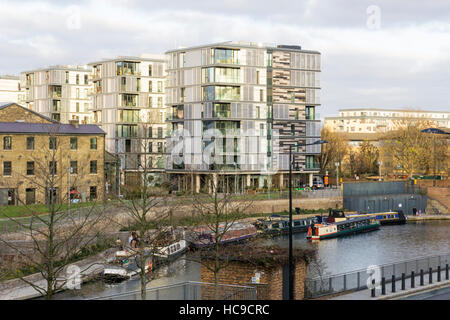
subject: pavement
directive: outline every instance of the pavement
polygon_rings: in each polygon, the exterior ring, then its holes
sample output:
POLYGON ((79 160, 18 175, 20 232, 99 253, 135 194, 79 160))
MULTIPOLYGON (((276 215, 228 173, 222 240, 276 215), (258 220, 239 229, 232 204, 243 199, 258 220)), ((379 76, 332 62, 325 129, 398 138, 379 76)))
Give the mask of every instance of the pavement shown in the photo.
MULTIPOLYGON (((397 280, 395 286, 396 292, 391 291, 392 286, 390 282, 386 284, 386 295, 381 295, 381 284, 376 290, 376 296, 371 298, 371 290, 367 289, 353 292, 348 294, 339 295, 327 300, 383 300, 400 299, 407 296, 410 296, 436 289, 446 288, 450 286, 450 280, 446 280, 445 275, 445 270, 441 270, 441 281, 437 282, 437 272, 433 272, 432 283, 429 283, 429 278, 428 273, 424 274, 424 285, 420 287, 420 274, 415 277, 415 287, 411 289, 411 278, 407 278, 405 281, 405 290, 401 290, 401 280, 397 280)), ((435 295, 442 295, 446 296, 447 292, 437 292, 435 295)), ((433 300, 434 295, 430 295, 425 296, 429 300, 433 300)), ((418 296, 415 300, 420 300, 420 296, 418 296)), ((448 294, 450 300, 450 291, 448 294)))

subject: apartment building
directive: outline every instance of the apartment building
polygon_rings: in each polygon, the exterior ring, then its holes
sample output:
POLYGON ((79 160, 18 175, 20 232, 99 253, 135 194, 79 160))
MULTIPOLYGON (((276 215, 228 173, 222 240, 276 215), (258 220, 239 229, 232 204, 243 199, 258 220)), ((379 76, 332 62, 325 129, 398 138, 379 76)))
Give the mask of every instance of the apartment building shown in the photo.
POLYGON ((106 133, 106 150, 120 158, 120 180, 116 183, 125 184, 139 178, 143 162, 152 167, 153 175, 156 179, 164 169, 164 155, 166 131, 165 81, 166 77, 166 61, 164 55, 143 55, 139 57, 118 57, 114 59, 98 61, 89 64, 92 68, 93 91, 91 112, 93 117, 93 123, 98 124, 106 133))
POLYGON ((20 82, 18 76, 4 75, 0 75, 0 102, 9 102, 22 103, 24 98, 25 90, 21 87, 20 82))
POLYGON ((320 124, 316 110, 320 105, 320 77, 321 67, 320 52, 304 50, 299 46, 272 45, 238 42, 225 42, 215 44, 167 51, 168 63, 167 103, 169 110, 168 124, 172 134, 167 140, 166 169, 180 190, 189 190, 193 188, 197 192, 211 190, 211 185, 202 181, 216 181, 218 176, 224 177, 226 188, 236 191, 251 187, 260 188, 267 186, 286 187, 289 168, 289 148, 292 147, 295 179, 300 182, 312 184, 313 174, 319 172, 317 157, 320 153, 320 145, 307 145, 320 139, 320 124))
POLYGON ((325 117, 325 126, 336 132, 370 134, 383 133, 394 130, 404 121, 413 120, 421 120, 428 121, 438 127, 444 129, 450 128, 450 112, 438 111, 406 110, 396 109, 358 108, 360 109, 340 109, 338 117, 325 117))
POLYGON ((51 199, 61 202, 66 202, 69 197, 81 200, 103 200, 105 195, 104 148, 104 142, 105 132, 95 125, 89 124, 80 124, 75 120, 68 124, 62 124, 16 103, 0 104, 0 205, 7 205, 45 203, 51 199))
POLYGON ((77 120, 82 124, 86 124, 90 123, 90 114, 89 110, 91 104, 90 93, 92 90, 92 85, 89 79, 91 69, 86 66, 52 66, 47 68, 22 72, 20 75, 20 82, 25 91, 24 105, 28 108, 61 123, 67 123, 71 120, 77 120))

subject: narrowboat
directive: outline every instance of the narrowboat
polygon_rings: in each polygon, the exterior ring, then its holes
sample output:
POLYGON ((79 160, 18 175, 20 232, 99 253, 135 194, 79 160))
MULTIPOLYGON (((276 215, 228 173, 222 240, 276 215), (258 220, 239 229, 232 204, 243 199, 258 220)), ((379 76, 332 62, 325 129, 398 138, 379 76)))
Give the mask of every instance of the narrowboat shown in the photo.
MULTIPOLYGON (((252 237, 257 235, 257 231, 256 227, 250 224, 242 223, 234 223, 222 236, 220 243, 223 244, 233 243, 237 242, 244 241, 252 237)), ((190 245, 193 249, 197 248, 213 246, 215 243, 215 239, 214 234, 210 228, 206 227, 199 227, 194 230, 190 236, 189 243, 190 241, 190 245)), ((223 232, 225 225, 221 224, 219 227, 219 232, 223 232)))
POLYGON ((318 223, 313 225, 308 228, 307 239, 310 240, 320 240, 349 235, 365 232, 373 231, 379 229, 381 223, 374 217, 361 217, 333 223, 318 223))
MULTIPOLYGON (((255 227, 256 226, 260 232, 274 234, 287 234, 289 231, 289 219, 285 217, 280 218, 276 220, 276 217, 269 217, 269 220, 260 219, 255 223, 255 227)), ((308 217, 310 218, 293 219, 292 228, 293 233, 302 232, 306 232, 309 226, 313 224, 318 222, 318 217, 308 217)))
POLYGON ((374 217, 379 221, 381 225, 388 225, 405 224, 407 219, 406 215, 400 210, 396 211, 393 211, 377 213, 369 214, 365 213, 357 214, 347 215, 347 218, 350 219, 362 217, 374 217))

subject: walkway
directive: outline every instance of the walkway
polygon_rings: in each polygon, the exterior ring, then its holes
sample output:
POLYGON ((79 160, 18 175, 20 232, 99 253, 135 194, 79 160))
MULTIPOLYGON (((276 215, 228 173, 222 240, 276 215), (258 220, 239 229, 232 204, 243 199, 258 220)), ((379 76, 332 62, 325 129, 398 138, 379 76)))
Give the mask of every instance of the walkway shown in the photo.
POLYGON ((446 280, 445 275, 445 270, 441 270, 441 280, 439 283, 437 280, 437 272, 433 272, 432 276, 432 283, 429 283, 429 277, 428 273, 424 274, 424 285, 420 287, 420 274, 415 276, 415 287, 411 289, 411 278, 405 279, 405 290, 401 290, 401 280, 396 281, 395 289, 396 289, 395 293, 392 292, 392 283, 386 283, 386 295, 381 295, 381 284, 376 290, 376 294, 375 298, 371 298, 371 290, 369 289, 362 290, 347 294, 337 296, 329 299, 330 300, 386 300, 399 298, 408 295, 421 292, 435 288, 450 286, 450 280, 446 280))

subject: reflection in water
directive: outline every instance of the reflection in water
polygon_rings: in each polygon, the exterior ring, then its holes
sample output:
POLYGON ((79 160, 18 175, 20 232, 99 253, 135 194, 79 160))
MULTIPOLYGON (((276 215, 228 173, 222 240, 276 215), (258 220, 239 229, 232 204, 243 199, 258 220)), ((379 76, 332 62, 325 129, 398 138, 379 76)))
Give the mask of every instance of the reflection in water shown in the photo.
MULTIPOLYGON (((318 258, 326 264, 325 274, 336 274, 366 268, 370 265, 377 264, 383 264, 416 258, 423 256, 436 255, 450 252, 450 221, 445 220, 441 221, 431 221, 395 226, 383 226, 377 231, 340 238, 331 239, 313 243, 305 240, 305 233, 294 234, 294 246, 309 248, 314 247, 318 249, 318 258)), ((57 294, 54 298, 63 299, 80 299, 98 297, 139 290, 140 286, 139 277, 116 285, 108 285, 100 281, 84 284, 80 290, 68 291, 57 294)), ((160 271, 161 278, 151 281, 147 286, 151 288, 186 281, 200 281, 200 267, 198 263, 181 259, 160 271)), ((288 247, 288 236, 283 236, 269 241, 273 243, 288 247)))

